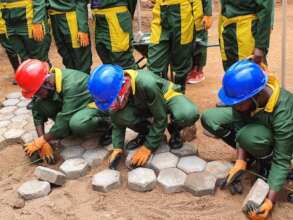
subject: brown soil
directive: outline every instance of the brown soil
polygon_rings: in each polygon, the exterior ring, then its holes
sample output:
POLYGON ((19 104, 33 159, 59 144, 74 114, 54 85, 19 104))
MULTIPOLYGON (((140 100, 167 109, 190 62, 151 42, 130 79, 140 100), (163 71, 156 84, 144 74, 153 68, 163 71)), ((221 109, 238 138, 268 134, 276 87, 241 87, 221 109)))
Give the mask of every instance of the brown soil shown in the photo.
MULTIPOLYGON (((26 202, 23 209, 12 209, 13 205, 18 201, 16 193, 17 188, 25 181, 32 179, 35 166, 29 165, 24 165, 27 161, 20 145, 12 145, 0 151, 0 219, 6 220, 15 219, 67 219, 72 220, 81 219, 181 219, 222 220, 247 219, 241 212, 241 205, 251 185, 251 181, 247 179, 245 183, 245 191, 243 195, 232 196, 226 191, 217 190, 215 196, 193 197, 190 193, 165 194, 158 185, 152 192, 144 193, 133 192, 127 189, 127 171, 125 167, 121 167, 123 178, 123 187, 105 194, 96 192, 91 189, 91 178, 96 172, 105 168, 106 164, 94 169, 86 176, 78 180, 68 181, 65 186, 56 188, 46 197, 26 202)), ((220 56, 218 48, 208 48, 208 64, 205 70, 206 80, 198 85, 188 85, 187 94, 198 106, 201 111, 209 107, 213 107, 217 100, 217 91, 220 86, 223 73, 220 56)), ((234 152, 220 141, 203 136, 200 123, 198 123, 198 136, 195 141, 199 147, 199 152, 201 157, 208 160, 225 159, 230 160, 234 159, 234 152)), ((269 59, 270 69, 279 76, 281 71, 281 8, 277 5, 274 29, 272 35, 269 59)), ((2 47, 0 49, 0 99, 4 98, 7 93, 19 90, 17 86, 11 86, 11 80, 13 73, 2 47)), ((288 26, 287 48, 288 48, 286 85, 289 90, 293 90, 293 74, 292 70, 293 64, 289 61, 293 60, 293 7, 291 3, 288 7, 288 14, 287 18, 288 26)), ((280 202, 275 206, 274 211, 270 219, 276 220, 287 219, 292 219, 293 213, 293 206, 285 202, 280 202)), ((61 67, 62 62, 53 43, 50 53, 50 59, 54 65, 61 67)), ((143 11, 143 29, 148 31, 151 18, 149 9, 143 11)), ((217 43, 217 22, 215 17, 214 25, 209 34, 210 44, 217 43)), ((100 62, 93 47, 94 67, 100 62)), ((216 10, 219 5, 215 4, 216 10)))

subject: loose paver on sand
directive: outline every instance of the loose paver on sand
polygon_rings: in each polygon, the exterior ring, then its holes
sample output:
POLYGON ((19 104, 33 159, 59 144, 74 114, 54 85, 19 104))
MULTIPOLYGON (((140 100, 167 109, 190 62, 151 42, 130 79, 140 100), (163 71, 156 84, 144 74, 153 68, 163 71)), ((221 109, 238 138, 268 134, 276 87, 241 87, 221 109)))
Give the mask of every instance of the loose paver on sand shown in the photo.
POLYGON ((198 151, 197 150, 197 146, 193 143, 189 142, 185 142, 181 148, 177 149, 171 149, 171 153, 172 153, 180 157, 193 155, 197 155, 198 151))
POLYGON ((86 161, 91 167, 95 167, 101 164, 101 163, 108 155, 109 153, 110 152, 105 149, 101 148, 96 148, 98 149, 92 149, 86 150, 82 156, 82 158, 86 160, 86 161))
POLYGON ((113 189, 118 188, 121 184, 121 179, 120 172, 115 170, 107 169, 100 172, 93 176, 92 180, 92 184, 93 190, 103 192, 108 192, 113 189))
POLYGON ((185 189, 183 188, 185 180, 187 176, 184 172, 176 168, 168 168, 160 171, 160 172, 157 179, 158 183, 162 186, 165 192, 168 193, 182 192, 185 189))
POLYGON ((64 162, 60 167, 59 169, 65 174, 67 179, 76 179, 80 177, 84 176, 89 169, 89 166, 85 160, 80 158, 73 158, 75 159, 71 159, 64 161, 64 162))
POLYGON ((49 183, 44 181, 32 180, 33 181, 28 181, 24 183, 19 187, 17 191, 21 197, 25 199, 25 200, 29 200, 38 198, 46 196, 50 193, 51 189, 50 185, 49 183))
POLYGON ((155 187, 156 183, 156 177, 155 172, 151 169, 145 168, 141 168, 141 167, 133 170, 128 173, 128 188, 132 190, 141 192, 150 191, 155 187))
POLYGON ((74 158, 81 158, 83 154, 85 151, 85 149, 79 146, 73 146, 69 147, 65 147, 60 154, 64 161, 65 160, 66 160, 74 158))
POLYGON ((62 172, 51 169, 46 167, 41 166, 37 166, 39 167, 36 167, 34 174, 37 178, 55 185, 59 185, 60 186, 64 184, 66 180, 66 177, 62 172))
POLYGON ((187 157, 182 157, 179 161, 177 167, 182 170, 186 173, 188 174, 194 172, 200 172, 204 170, 206 166, 206 161, 205 161, 200 158, 196 156, 185 156, 187 157))
POLYGON ((212 174, 217 178, 217 184, 224 179, 227 175, 229 171, 233 166, 234 165, 230 162, 222 160, 217 160, 219 161, 212 161, 207 163, 206 167, 206 171, 207 171, 212 174))
POLYGON ((158 172, 163 169, 176 167, 177 164, 179 159, 177 156, 169 152, 164 153, 156 154, 151 158, 151 159, 149 163, 149 167, 153 169, 157 172, 158 172))

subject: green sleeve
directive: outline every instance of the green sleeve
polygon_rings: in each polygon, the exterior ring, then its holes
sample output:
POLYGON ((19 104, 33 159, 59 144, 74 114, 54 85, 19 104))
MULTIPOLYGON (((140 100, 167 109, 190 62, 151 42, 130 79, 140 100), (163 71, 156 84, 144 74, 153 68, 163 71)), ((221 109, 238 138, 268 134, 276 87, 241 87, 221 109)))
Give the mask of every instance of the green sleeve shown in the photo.
POLYGON ((133 19, 134 15, 137 3, 137 0, 127 0, 128 8, 128 9, 131 14, 131 15, 133 19))
POLYGON ((146 86, 145 84, 143 89, 145 94, 144 93, 144 97, 146 97, 146 102, 149 109, 153 117, 153 122, 147 135, 144 144, 147 147, 151 149, 155 149, 159 147, 160 142, 168 123, 167 117, 167 113, 165 101, 158 86, 157 86, 155 82, 148 81, 146 86))
POLYGON ((114 148, 116 149, 123 148, 125 139, 125 135, 126 129, 125 127, 122 127, 113 122, 112 125, 113 125, 112 134, 112 143, 114 148))
POLYGON ((255 1, 257 2, 259 10, 256 14, 258 18, 256 35, 255 40, 255 47, 261 49, 268 49, 269 47, 270 36, 271 26, 272 16, 273 4, 273 0, 259 0, 255 1))
POLYGON ((33 24, 39 24, 41 23, 47 19, 46 16, 46 7, 45 0, 34 0, 32 1, 33 7, 33 24))
POLYGON ((281 190, 285 182, 291 165, 291 161, 293 152, 293 131, 292 133, 293 125, 293 112, 285 109, 285 106, 281 111, 277 113, 273 120, 274 147, 272 164, 268 179, 268 183, 271 190, 277 192, 281 190))
POLYGON ((203 6, 203 12, 204 16, 212 16, 212 1, 210 0, 202 0, 203 6))
POLYGON ((77 4, 76 7, 77 19, 78 27, 78 31, 81 32, 87 33, 89 32, 88 23, 88 12, 87 5, 88 1, 86 0, 77 0, 76 3, 77 4))

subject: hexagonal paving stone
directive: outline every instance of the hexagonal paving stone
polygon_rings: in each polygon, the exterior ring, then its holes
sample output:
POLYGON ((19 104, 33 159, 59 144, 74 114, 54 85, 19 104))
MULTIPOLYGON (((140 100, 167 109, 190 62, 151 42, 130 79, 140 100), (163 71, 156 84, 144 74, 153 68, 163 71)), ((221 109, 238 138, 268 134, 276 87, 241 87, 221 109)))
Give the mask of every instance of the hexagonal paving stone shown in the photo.
POLYGON ((107 169, 100 172, 93 176, 92 180, 92 184, 93 190, 99 191, 102 192, 108 192, 113 189, 118 188, 120 185, 121 187, 121 179, 120 172, 115 170, 114 170, 107 169))
POLYGON ((171 149, 171 152, 176 155, 180 157, 186 156, 197 155, 198 151, 197 150, 197 146, 194 144, 190 142, 185 142, 181 148, 179 149, 171 149))
POLYGON ((196 156, 189 156, 185 157, 182 157, 179 161, 177 167, 182 170, 188 174, 194 172, 200 172, 204 170, 206 166, 206 161, 205 161, 200 158, 196 156))
POLYGON ((67 147, 80 146, 82 142, 83 141, 79 138, 70 136, 71 137, 67 137, 62 140, 61 141, 61 145, 65 147, 67 147))
POLYGON ((3 137, 4 135, 4 138, 14 140, 19 139, 20 141, 21 136, 26 132, 22 129, 9 129, 4 133, 3 137))
POLYGON ((73 158, 75 159, 70 159, 63 162, 60 167, 59 169, 65 174, 68 179, 76 179, 80 177, 84 176, 89 169, 89 167, 87 163, 84 159, 78 158, 73 158))
POLYGON ((6 99, 17 99, 22 97, 22 96, 21 92, 11 92, 13 93, 8 93, 10 94, 6 95, 6 99))
POLYGON ((70 147, 65 147, 60 154, 63 159, 66 160, 74 158, 81 158, 83 154, 85 151, 85 149, 84 149, 79 146, 74 146, 70 147))
POLYGON ((0 114, 10 114, 14 112, 17 108, 16 106, 10 106, 6 107, 0 109, 0 114))
POLYGON ((13 117, 11 120, 13 122, 21 122, 26 120, 30 117, 32 117, 28 114, 21 114, 23 115, 18 115, 13 117))
POLYGON ((66 177, 62 172, 58 171, 45 167, 41 166, 37 166, 34 172, 34 175, 39 179, 46 181, 52 184, 60 186, 64 184, 66 180, 66 177))
POLYGON ((108 156, 109 152, 106 150, 102 148, 97 148, 99 149, 92 149, 86 150, 82 156, 92 168, 93 167, 100 165, 101 162, 108 156))
POLYGON ((33 141, 34 139, 38 137, 36 131, 30 131, 28 132, 27 132, 21 136, 22 141, 24 142, 22 143, 29 143, 33 141))
POLYGON ((87 140, 82 142, 81 147, 85 148, 86 149, 94 149, 98 147, 98 138, 96 137, 92 137, 88 139, 87 140))
POLYGON ((3 114, 5 115, 0 114, 0 121, 3 121, 10 120, 16 116, 12 113, 10 114, 3 114))
POLYGON ((159 148, 155 151, 155 154, 165 153, 170 151, 170 147, 164 139, 160 144, 159 148))
POLYGON ((0 128, 7 127, 11 122, 7 120, 5 121, 0 121, 0 128))
POLYGON ((210 195, 214 194, 216 185, 216 179, 213 175, 206 171, 202 172, 192 173, 188 175, 184 184, 184 188, 195 196, 199 196, 210 195))
POLYGON ((136 168, 128 173, 128 188, 135 191, 145 192, 146 191, 150 191, 155 187, 156 183, 156 176, 153 170, 146 168, 136 168))
POLYGON ((125 138, 125 145, 130 141, 137 137, 138 133, 137 133, 134 131, 128 128, 126 129, 125 138))
POLYGON ((33 181, 28 181, 23 184, 19 187, 17 191, 21 197, 23 197, 25 200, 29 200, 38 198, 46 196, 50 193, 51 189, 50 184, 47 182, 43 181, 31 180, 33 181))
POLYGON ((184 189, 184 183, 187 176, 184 172, 176 168, 169 168, 161 170, 158 176, 157 180, 162 186, 165 192, 168 193, 182 192, 184 189))
POLYGON ((27 114, 31 113, 31 110, 29 110, 25 107, 23 107, 18 109, 15 111, 16 116, 17 115, 27 114))
POLYGON ((17 122, 12 122, 6 127, 9 129, 13 128, 17 129, 21 129, 25 127, 24 126, 28 124, 28 122, 24 120, 25 121, 17 122))
POLYGON ((163 169, 176 167, 177 164, 179 159, 178 158, 177 156, 169 152, 167 152, 165 153, 155 154, 152 158, 149 163, 150 168, 154 169, 157 173, 158 172, 163 169))
POLYGON ((7 107, 8 106, 15 106, 18 102, 19 104, 19 99, 8 99, 2 102, 3 106, 7 107))
POLYGON ((24 100, 20 101, 17 105, 19 107, 26 107, 30 102, 30 100, 24 100))
POLYGON ((217 160, 219 161, 212 161, 207 163, 206 170, 207 171, 214 175, 217 179, 217 184, 226 177, 229 171, 233 166, 233 164, 229 162, 225 161, 217 160))

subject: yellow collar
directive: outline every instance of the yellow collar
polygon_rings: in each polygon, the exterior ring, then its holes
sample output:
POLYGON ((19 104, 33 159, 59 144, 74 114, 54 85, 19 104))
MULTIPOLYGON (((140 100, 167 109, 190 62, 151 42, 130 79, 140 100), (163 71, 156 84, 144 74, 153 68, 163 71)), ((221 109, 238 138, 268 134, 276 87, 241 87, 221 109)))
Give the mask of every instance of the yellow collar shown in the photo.
POLYGON ((50 70, 50 72, 54 73, 55 75, 55 80, 56 92, 59 93, 62 91, 62 73, 61 69, 54 67, 53 66, 50 70))
POLYGON ((125 73, 129 75, 131 79, 131 86, 133 95, 135 95, 135 83, 138 72, 135 70, 125 70, 125 73))

